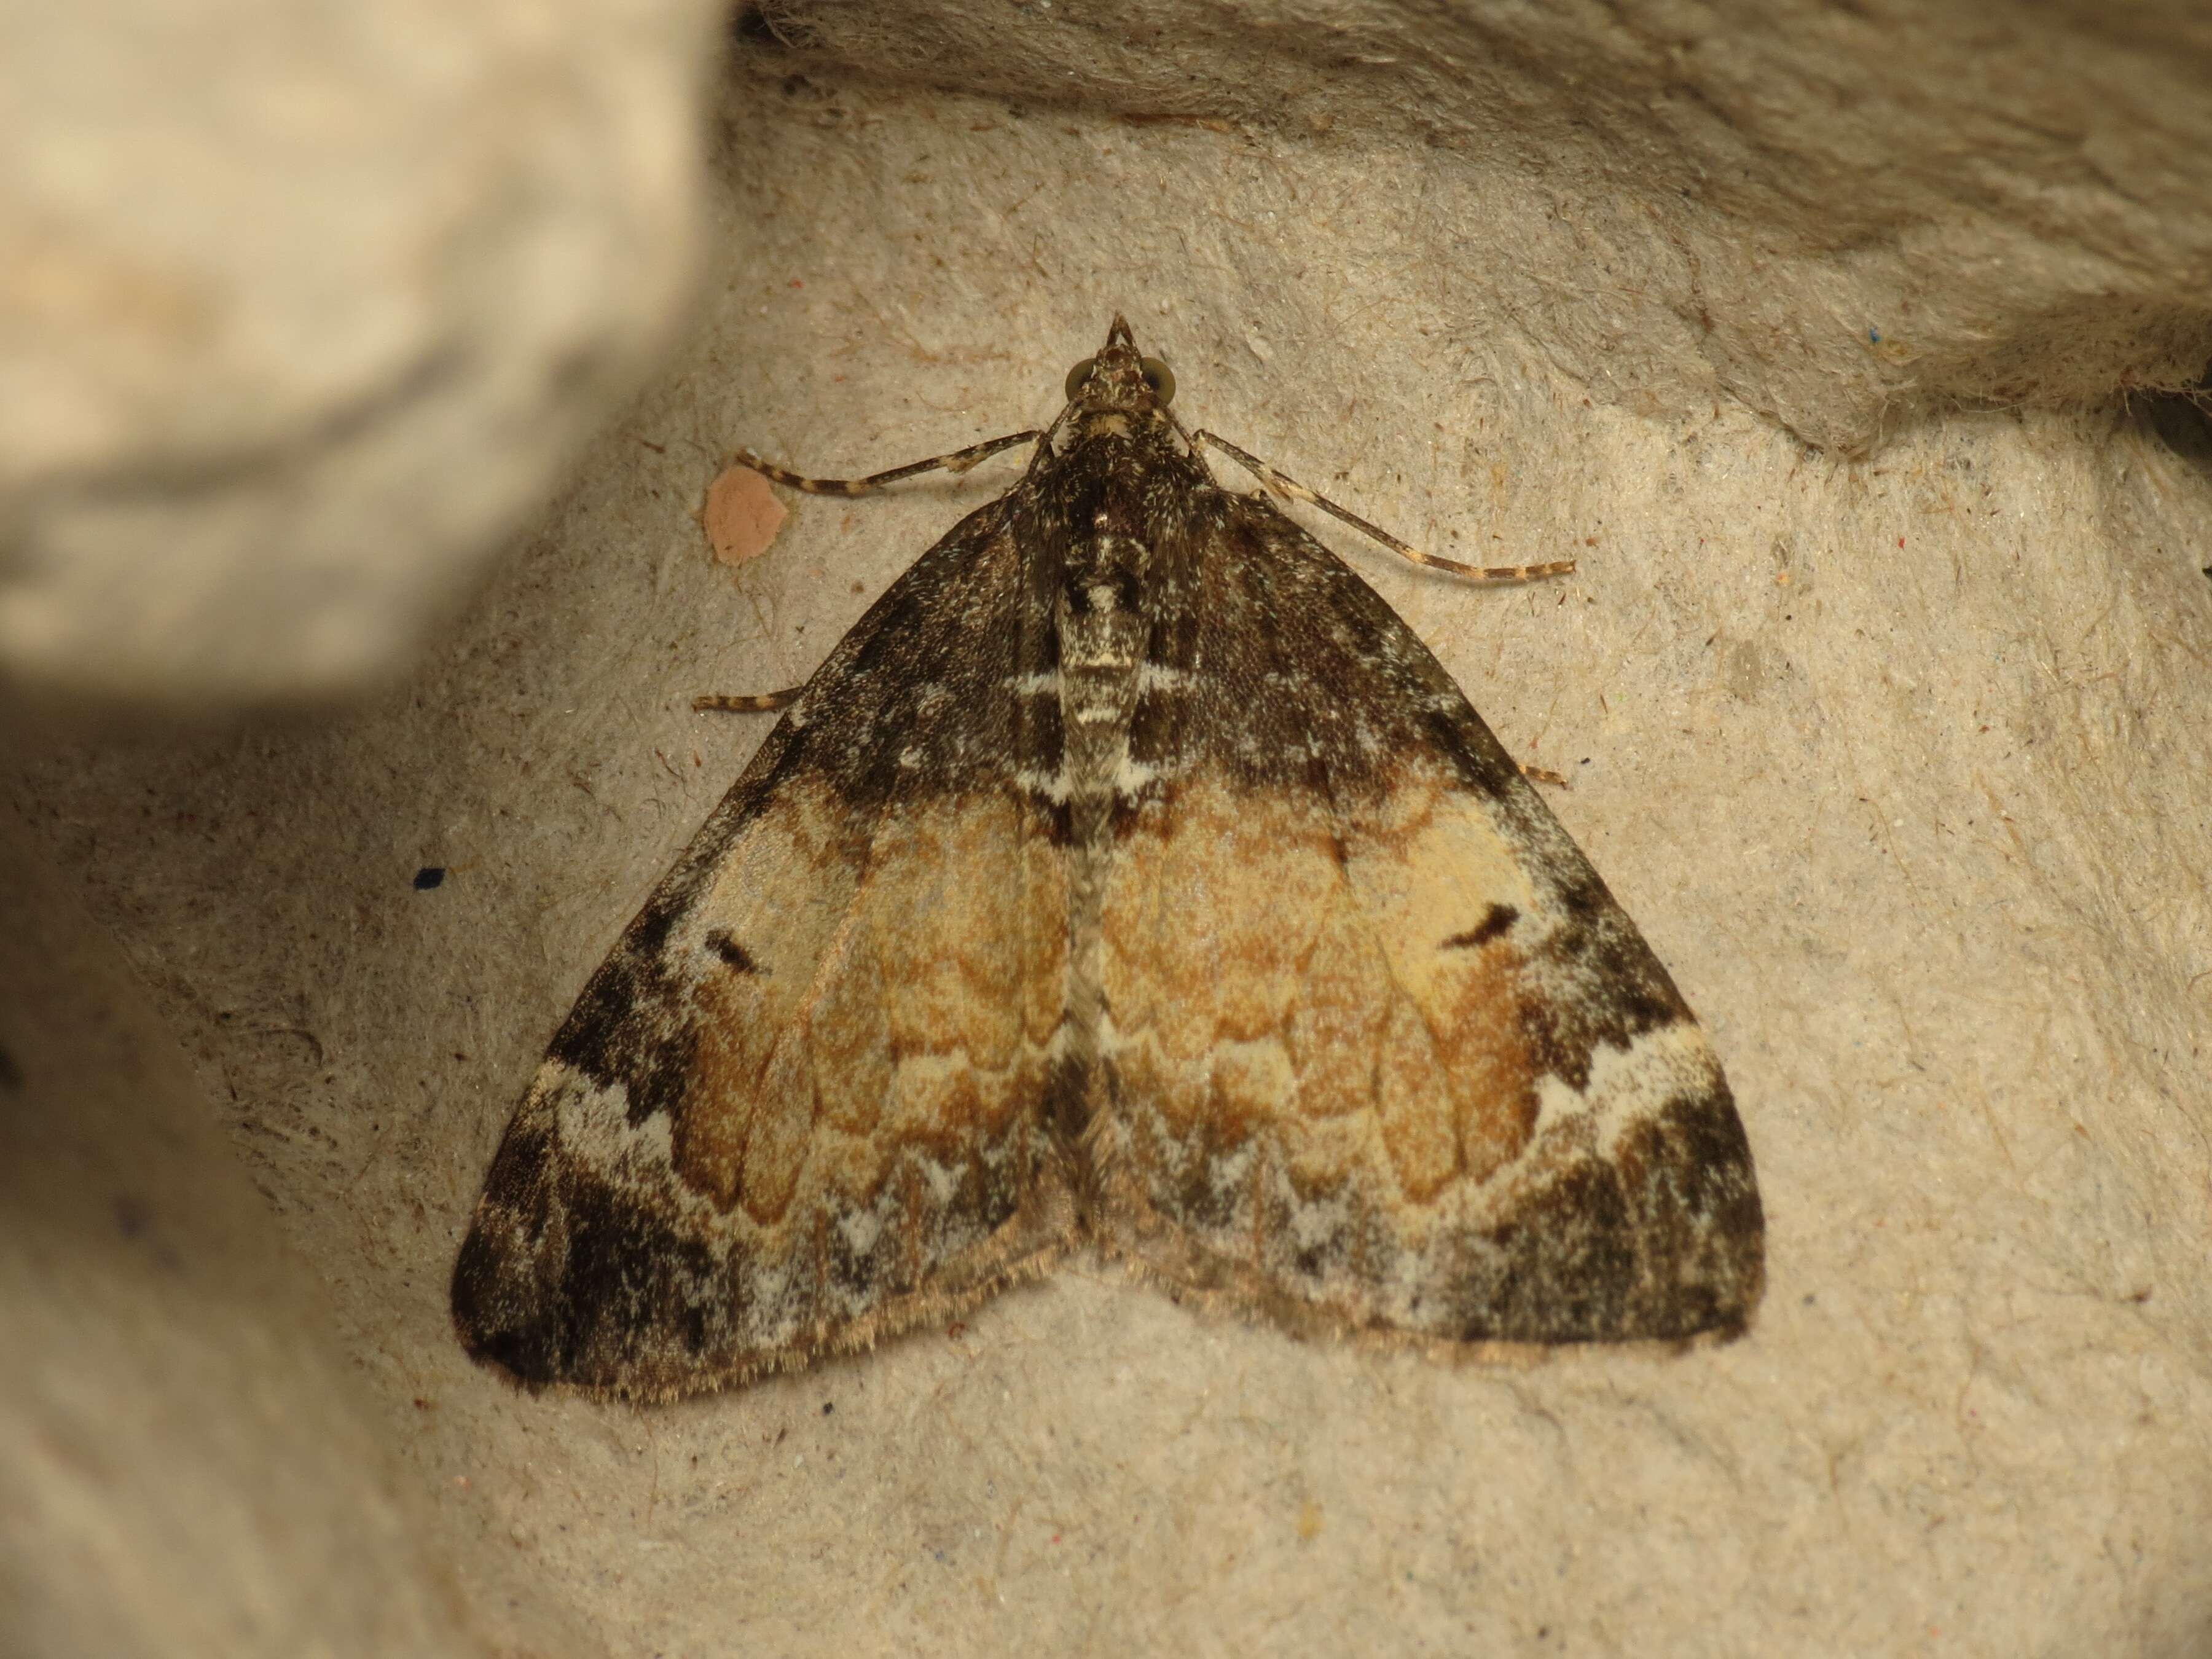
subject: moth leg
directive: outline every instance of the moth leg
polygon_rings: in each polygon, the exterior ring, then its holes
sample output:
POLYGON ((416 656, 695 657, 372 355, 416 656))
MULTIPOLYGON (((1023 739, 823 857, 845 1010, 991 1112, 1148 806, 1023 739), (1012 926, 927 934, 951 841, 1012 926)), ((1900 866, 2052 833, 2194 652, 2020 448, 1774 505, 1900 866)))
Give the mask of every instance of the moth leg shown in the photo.
POLYGON ((696 712, 744 713, 769 712, 786 707, 798 699, 805 688, 799 686, 762 694, 709 694, 695 696, 692 706, 696 712))
MULTIPOLYGON (((959 475, 1000 452, 1038 439, 1042 434, 1032 428, 855 480, 820 479, 800 476, 740 447, 732 459, 775 482, 811 494, 852 496, 870 493, 902 479, 937 469, 959 475)), ((694 697, 693 707, 696 712, 741 713, 772 712, 793 703, 804 690, 804 686, 758 694, 708 694, 694 697)))
POLYGON ((1519 581, 1567 574, 1577 568, 1575 560, 1568 560, 1504 567, 1480 567, 1424 552, 1344 508, 1215 434, 1201 430, 1191 435, 1194 447, 1209 446, 1231 457, 1274 492, 1288 499, 1319 507, 1419 566, 1437 568, 1473 579, 1492 581, 1519 581))
POLYGON ((822 479, 803 477, 762 459, 745 448, 736 451, 732 459, 777 483, 811 494, 852 496, 870 493, 906 478, 939 469, 959 475, 1000 452, 1039 439, 1042 432, 1034 429, 1014 434, 855 480, 822 479))
POLYGON ((1551 769, 1525 763, 1517 763, 1521 774, 1529 781, 1563 788, 1571 787, 1570 781, 1565 775, 1551 769))

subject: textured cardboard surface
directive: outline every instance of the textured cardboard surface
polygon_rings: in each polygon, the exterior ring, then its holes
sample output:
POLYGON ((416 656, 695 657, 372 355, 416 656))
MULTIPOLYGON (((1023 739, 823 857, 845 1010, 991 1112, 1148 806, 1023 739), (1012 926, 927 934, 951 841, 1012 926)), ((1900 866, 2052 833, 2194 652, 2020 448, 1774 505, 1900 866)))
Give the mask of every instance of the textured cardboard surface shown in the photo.
POLYGON ((716 13, 708 0, 539 0, 523 5, 400 0, 370 8, 301 7, 286 0, 111 0, 99 6, 11 9, 0 71, 0 690, 46 696, 54 714, 117 701, 204 708, 338 697, 404 674, 425 631, 453 610, 493 546, 542 501, 548 480, 665 344, 692 277, 699 191, 691 118, 716 13))
POLYGON ((33 830, 125 945, 207 1075, 283 1232, 313 1263, 393 1444, 441 1506, 455 1571, 495 1620, 525 1582, 613 1653, 1251 1650, 2193 1653, 2212 1637, 2212 1306, 2202 1269, 2211 1225, 2212 860, 2211 473, 2170 441, 2187 411, 1992 410, 1907 420, 1867 459, 1821 452, 1721 392, 1690 398, 1698 365, 1603 386, 1561 371, 1559 341, 1498 291, 1594 281, 1506 176, 1437 155, 842 84, 823 71, 791 83, 740 80, 720 117, 713 276, 695 332, 404 690, 336 723, 131 739, 30 762, 15 792, 33 830), (547 1035, 636 902, 738 770, 766 724, 690 713, 691 696, 791 684, 927 542, 1010 478, 1016 457, 871 501, 801 501, 763 558, 716 565, 692 516, 724 451, 739 442, 818 473, 860 473, 1039 422, 1117 307, 1178 374, 1178 410, 1419 543, 1466 558, 1582 560, 1565 582, 1489 592, 1425 575, 1310 517, 1435 647, 1511 751, 1574 778, 1553 803, 1710 1025, 1744 1110, 1771 1220, 1769 1299, 1744 1341, 1678 1357, 1578 1352, 1513 1370, 1380 1358, 1194 1316, 1103 1269, 1080 1269, 861 1359, 655 1413, 516 1395, 465 1364, 446 1326, 443 1282, 491 1148, 547 1035))
POLYGON ((265 1206, 240 1170, 185 1059, 108 938, 76 907, 46 854, 12 818, 0 822, 0 854, 10 878, 0 893, 0 1317, 10 1357, 0 1380, 0 1651, 10 1655, 372 1655, 405 1652, 437 1659, 479 1654, 450 1575, 437 1560, 435 1512, 328 1340, 312 1275, 271 1237, 265 1206))

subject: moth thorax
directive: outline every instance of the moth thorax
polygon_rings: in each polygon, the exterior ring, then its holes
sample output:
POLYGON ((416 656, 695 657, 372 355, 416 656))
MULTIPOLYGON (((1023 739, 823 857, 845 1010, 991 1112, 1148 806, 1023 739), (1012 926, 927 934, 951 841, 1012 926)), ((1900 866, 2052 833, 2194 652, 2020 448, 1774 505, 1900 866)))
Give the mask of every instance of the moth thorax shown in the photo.
POLYGON ((1103 510, 1072 549, 1064 575, 1059 626, 1065 711, 1074 727, 1095 731, 1102 726, 1125 726, 1134 701, 1134 677, 1142 657, 1146 631, 1144 589, 1152 550, 1146 539, 1118 528, 1115 515, 1103 510))

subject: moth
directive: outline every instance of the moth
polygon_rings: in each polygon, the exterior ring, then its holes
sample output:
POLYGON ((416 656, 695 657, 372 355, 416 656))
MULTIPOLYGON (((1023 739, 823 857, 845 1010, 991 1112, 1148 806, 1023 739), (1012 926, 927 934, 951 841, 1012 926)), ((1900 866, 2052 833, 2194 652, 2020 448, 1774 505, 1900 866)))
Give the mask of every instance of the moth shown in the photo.
POLYGON ((1763 1219, 1750 1152, 1720 1065, 1682 996, 1603 884, 1437 661, 1378 595, 1269 500, 1218 485, 1201 452, 1226 451, 1279 493, 1321 505, 1412 556, 1475 575, 1543 575, 1565 565, 1483 572, 1425 557, 1169 412, 1173 380, 1116 316, 1103 349, 1075 367, 1054 424, 854 483, 805 479, 744 456, 774 480, 847 495, 1032 443, 1020 482, 965 518, 891 586, 828 656, 582 991, 506 1133, 456 1266, 451 1305, 466 1348, 517 1379, 651 1401, 733 1384, 956 1314, 1084 1247, 1188 1295, 1310 1333, 1366 1333, 1423 1345, 1678 1340, 1742 1330, 1764 1285, 1763 1219))

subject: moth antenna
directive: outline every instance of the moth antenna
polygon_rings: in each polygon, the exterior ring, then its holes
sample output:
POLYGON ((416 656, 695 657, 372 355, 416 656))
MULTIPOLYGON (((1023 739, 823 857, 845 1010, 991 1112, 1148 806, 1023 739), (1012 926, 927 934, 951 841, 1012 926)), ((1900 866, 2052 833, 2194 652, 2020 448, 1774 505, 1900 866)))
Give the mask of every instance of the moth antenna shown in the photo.
POLYGON ((769 712, 784 708, 797 701, 805 690, 804 685, 770 692, 756 694, 706 694, 694 697, 692 706, 696 712, 739 713, 769 712))
POLYGON ((961 474, 1004 450, 1033 441, 1045 434, 1037 428, 1012 434, 858 479, 827 479, 805 477, 768 461, 741 447, 732 459, 776 483, 811 494, 851 496, 872 493, 899 481, 933 471, 961 474))
POLYGON ((1469 579, 1489 581, 1522 581, 1572 573, 1577 562, 1567 560, 1502 567, 1480 567, 1422 551, 1331 501, 1212 433, 1202 430, 1189 436, 1194 448, 1208 445, 1232 458, 1273 491, 1285 498, 1321 508, 1416 565, 1443 570, 1469 579))

